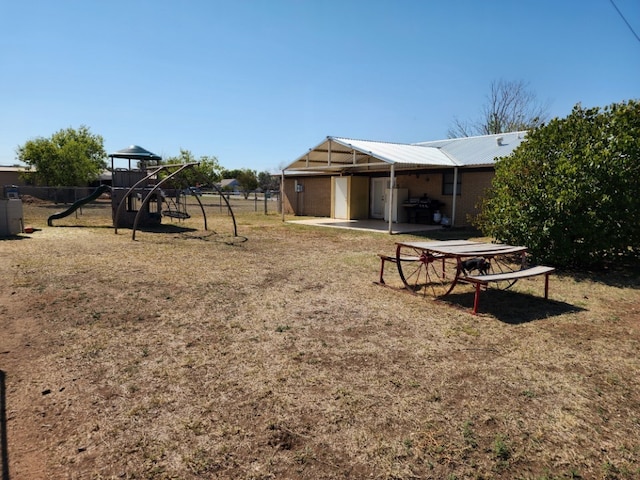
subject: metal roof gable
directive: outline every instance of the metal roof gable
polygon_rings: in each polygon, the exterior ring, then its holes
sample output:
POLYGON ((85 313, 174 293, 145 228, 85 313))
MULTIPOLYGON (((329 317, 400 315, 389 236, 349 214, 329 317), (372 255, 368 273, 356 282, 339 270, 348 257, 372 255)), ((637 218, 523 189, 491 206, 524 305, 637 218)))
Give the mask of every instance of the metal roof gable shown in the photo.
POLYGON ((336 142, 385 161, 389 163, 423 165, 455 166, 453 160, 436 148, 407 144, 359 140, 343 138, 331 138, 336 142))
POLYGON ((406 144, 353 139, 329 136, 322 142, 300 157, 284 169, 291 171, 323 171, 328 172, 349 169, 382 167, 386 165, 437 167, 459 167, 493 165, 496 158, 508 156, 525 140, 526 132, 509 133, 406 144))
POLYGON ((367 166, 380 166, 394 164, 429 166, 456 166, 455 162, 447 155, 436 148, 424 147, 417 145, 350 139, 330 136, 313 148, 285 168, 285 170, 338 170, 346 168, 355 168, 367 166))

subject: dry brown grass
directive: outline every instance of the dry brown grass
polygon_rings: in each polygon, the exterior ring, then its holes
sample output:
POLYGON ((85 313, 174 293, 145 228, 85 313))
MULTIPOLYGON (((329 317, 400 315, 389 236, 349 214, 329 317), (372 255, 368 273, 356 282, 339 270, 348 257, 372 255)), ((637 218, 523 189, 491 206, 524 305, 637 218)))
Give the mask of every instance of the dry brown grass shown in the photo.
MULTIPOLYGON (((26 221, 40 230, 21 240, 0 240, 1 369, 5 372, 8 450, 11 479, 197 478, 404 479, 504 478, 539 479, 582 478, 587 479, 640 478, 640 293, 637 274, 624 273, 551 276, 550 302, 541 299, 541 278, 520 281, 511 292, 489 292, 481 298, 481 316, 470 315, 471 291, 455 294, 449 302, 437 302, 374 284, 379 268, 378 252, 392 252, 394 241, 409 237, 283 224, 278 216, 242 215, 238 218, 240 239, 232 239, 230 219, 225 215, 210 215, 210 232, 174 229, 164 233, 139 232, 134 243, 128 230, 117 236, 110 227, 108 203, 85 208, 81 217, 59 220, 53 228, 46 227, 46 217, 57 209, 47 205, 26 205, 26 221)), ((201 219, 195 218, 179 225, 201 229, 201 219)), ((397 274, 389 267, 386 279, 397 286, 397 274)))

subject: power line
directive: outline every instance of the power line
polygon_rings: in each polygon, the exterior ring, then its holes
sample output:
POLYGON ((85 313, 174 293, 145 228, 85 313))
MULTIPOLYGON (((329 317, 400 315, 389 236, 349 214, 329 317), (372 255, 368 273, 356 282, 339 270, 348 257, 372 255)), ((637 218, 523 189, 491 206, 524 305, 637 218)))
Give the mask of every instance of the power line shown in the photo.
POLYGON ((625 17, 615 4, 613 0, 610 0, 610 2, 628 27, 637 40, 640 42, 640 37, 636 33, 633 28, 626 19, 625 17))

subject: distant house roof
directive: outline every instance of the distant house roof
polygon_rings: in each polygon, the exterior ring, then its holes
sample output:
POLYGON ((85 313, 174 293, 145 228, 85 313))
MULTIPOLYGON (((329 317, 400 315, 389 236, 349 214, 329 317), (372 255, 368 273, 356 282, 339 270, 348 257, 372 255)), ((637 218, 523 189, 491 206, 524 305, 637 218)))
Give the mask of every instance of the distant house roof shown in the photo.
POLYGON ((10 166, 0 165, 0 172, 13 172, 18 173, 33 172, 36 170, 35 167, 24 166, 18 165, 14 165, 10 166))
POLYGON ((290 164, 284 171, 293 171, 308 172, 312 171, 331 172, 346 170, 372 170, 389 168, 390 164, 406 168, 425 167, 454 167, 487 166, 493 165, 496 158, 508 156, 525 140, 526 132, 517 132, 407 144, 360 140, 337 137, 329 137, 290 164))
POLYGON ((235 179, 224 179, 216 185, 220 188, 231 188, 239 186, 239 182, 235 179))
POLYGON ((113 176, 112 172, 108 170, 104 170, 98 177, 99 181, 111 181, 113 177, 113 176))

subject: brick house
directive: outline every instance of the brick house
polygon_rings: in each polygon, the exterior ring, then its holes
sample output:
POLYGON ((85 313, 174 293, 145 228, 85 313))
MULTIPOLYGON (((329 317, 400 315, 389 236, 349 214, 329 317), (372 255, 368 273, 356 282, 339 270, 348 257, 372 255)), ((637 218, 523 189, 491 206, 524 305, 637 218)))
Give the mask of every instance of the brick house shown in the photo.
POLYGON ((478 212, 477 208, 494 175, 495 160, 509 155, 525 140, 526 131, 407 144, 357 140, 330 136, 282 170, 283 215, 325 217, 350 220, 365 219, 379 219, 391 223, 415 222, 420 223, 443 223, 455 226, 467 226, 478 212))

